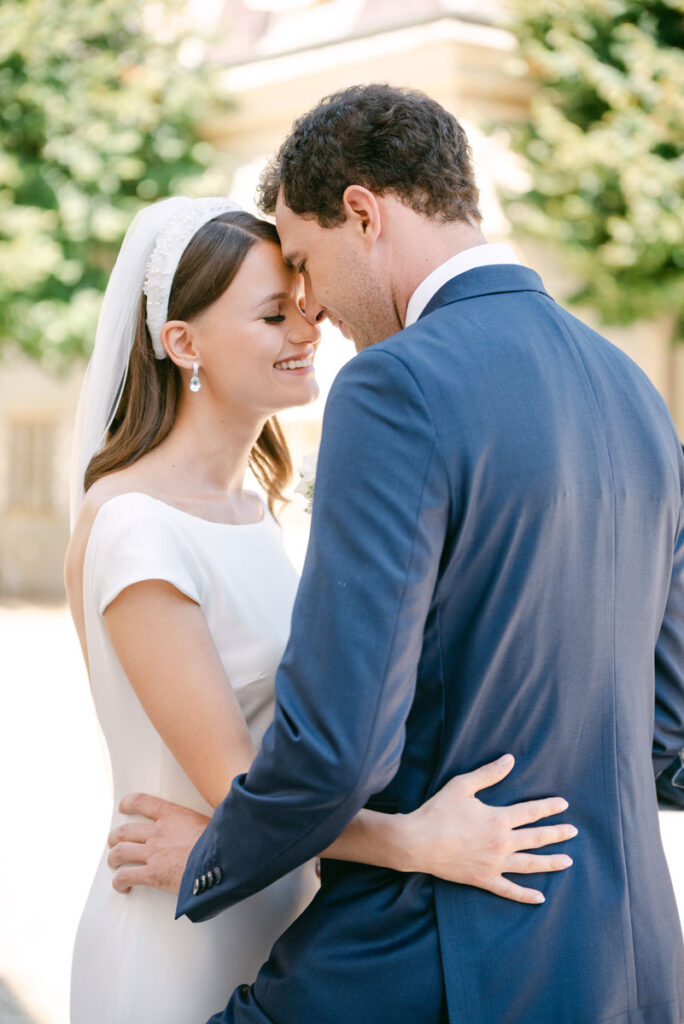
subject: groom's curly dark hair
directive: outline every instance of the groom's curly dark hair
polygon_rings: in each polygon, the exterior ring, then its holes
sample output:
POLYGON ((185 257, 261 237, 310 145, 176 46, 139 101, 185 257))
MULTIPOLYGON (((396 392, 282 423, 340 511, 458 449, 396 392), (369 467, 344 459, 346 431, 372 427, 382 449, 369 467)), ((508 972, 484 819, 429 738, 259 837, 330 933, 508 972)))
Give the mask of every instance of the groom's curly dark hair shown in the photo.
POLYGON ((280 188, 286 205, 296 214, 313 215, 322 227, 331 227, 345 220, 342 198, 346 188, 352 184, 361 185, 378 194, 391 193, 416 212, 439 220, 477 222, 481 219, 468 139, 455 117, 422 92, 380 84, 352 86, 324 98, 317 106, 297 120, 273 161, 262 174, 259 187, 259 206, 264 213, 273 215, 280 188))

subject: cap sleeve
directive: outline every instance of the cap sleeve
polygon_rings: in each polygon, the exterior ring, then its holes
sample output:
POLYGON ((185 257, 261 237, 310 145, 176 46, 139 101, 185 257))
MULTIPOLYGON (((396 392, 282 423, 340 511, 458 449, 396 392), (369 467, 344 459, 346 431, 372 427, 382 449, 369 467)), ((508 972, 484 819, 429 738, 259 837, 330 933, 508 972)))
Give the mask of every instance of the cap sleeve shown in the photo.
POLYGON ((159 509, 145 501, 144 496, 121 495, 106 502, 98 511, 92 526, 88 544, 87 559, 92 598, 100 616, 125 587, 146 580, 164 580, 196 603, 201 604, 202 593, 201 580, 191 541, 181 523, 172 519, 158 502, 159 509), (122 499, 142 497, 140 502, 122 499))

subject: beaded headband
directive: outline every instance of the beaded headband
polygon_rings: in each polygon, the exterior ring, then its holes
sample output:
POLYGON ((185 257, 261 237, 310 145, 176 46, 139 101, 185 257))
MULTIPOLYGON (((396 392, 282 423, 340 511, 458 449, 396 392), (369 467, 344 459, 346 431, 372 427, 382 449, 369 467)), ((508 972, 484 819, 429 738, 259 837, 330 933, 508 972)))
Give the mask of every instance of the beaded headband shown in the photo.
POLYGON ((146 267, 143 289, 147 302, 147 323, 156 359, 165 359, 166 353, 161 342, 161 331, 168 318, 168 305, 173 278, 184 251, 193 237, 204 224, 223 213, 239 210, 239 206, 231 200, 224 197, 208 197, 196 199, 177 197, 174 201, 173 217, 160 231, 146 267))

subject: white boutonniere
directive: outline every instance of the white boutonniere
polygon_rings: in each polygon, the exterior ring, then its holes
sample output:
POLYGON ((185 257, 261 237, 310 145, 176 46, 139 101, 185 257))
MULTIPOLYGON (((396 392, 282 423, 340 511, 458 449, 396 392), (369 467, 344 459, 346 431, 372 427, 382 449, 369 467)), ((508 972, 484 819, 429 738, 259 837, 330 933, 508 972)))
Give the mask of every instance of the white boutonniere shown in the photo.
POLYGON ((305 456, 301 467, 298 471, 300 481, 295 489, 295 493, 303 496, 307 502, 305 511, 311 515, 312 509, 318 455, 318 451, 305 456))

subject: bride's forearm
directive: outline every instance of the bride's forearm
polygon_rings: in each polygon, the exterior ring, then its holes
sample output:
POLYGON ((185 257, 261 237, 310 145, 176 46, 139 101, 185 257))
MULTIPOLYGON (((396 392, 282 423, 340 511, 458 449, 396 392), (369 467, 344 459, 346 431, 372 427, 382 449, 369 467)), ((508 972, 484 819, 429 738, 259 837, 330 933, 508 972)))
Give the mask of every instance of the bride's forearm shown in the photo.
POLYGON ((356 816, 341 834, 320 856, 328 858, 364 863, 400 871, 411 871, 409 834, 410 825, 407 814, 389 814, 363 809, 356 816))

